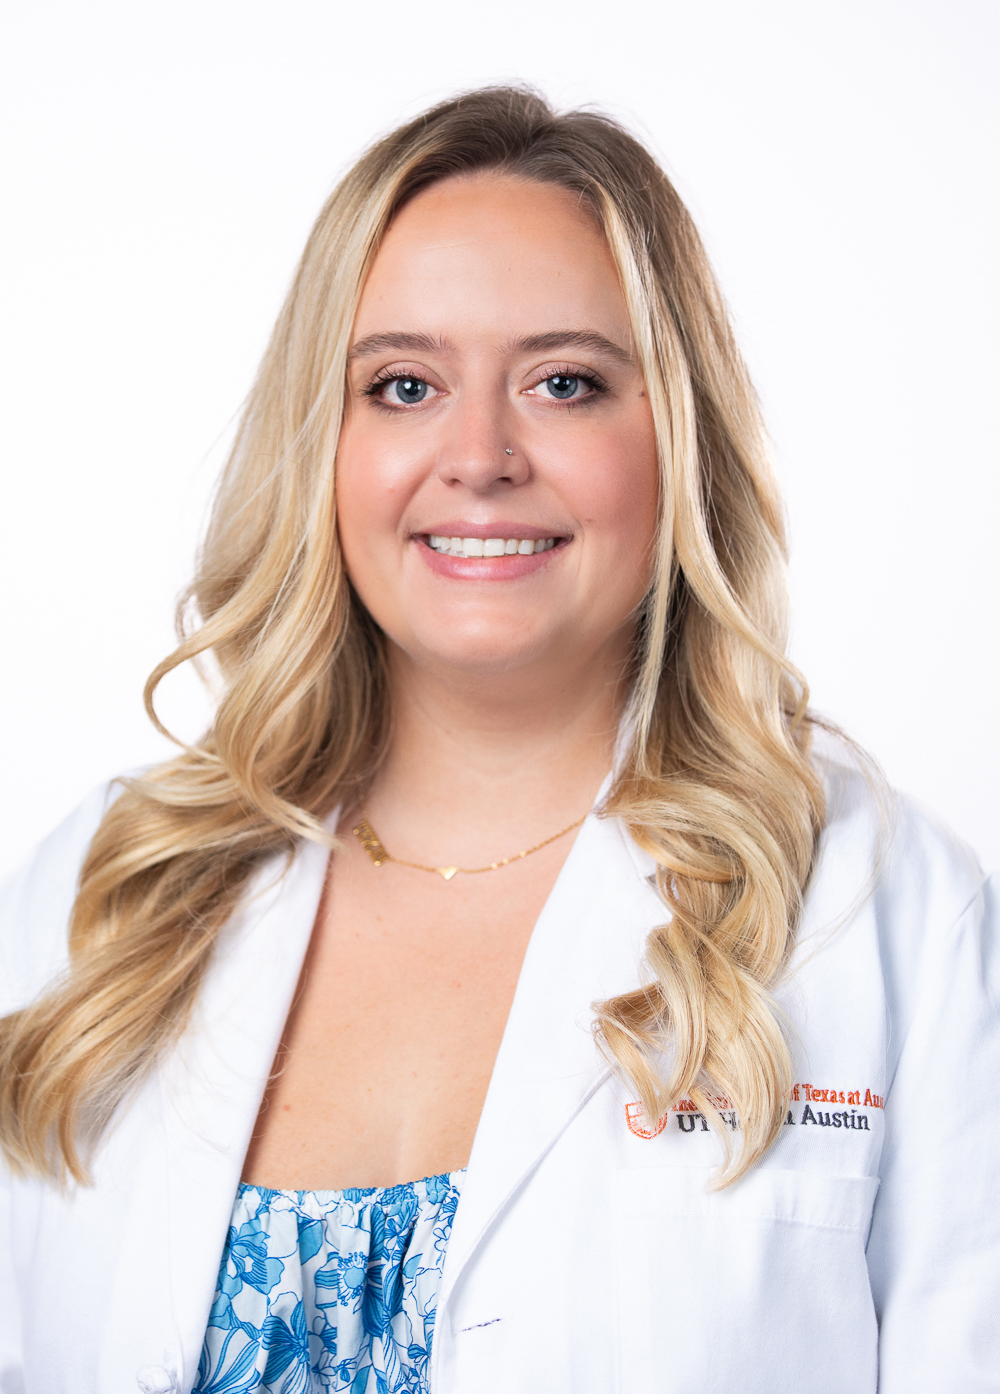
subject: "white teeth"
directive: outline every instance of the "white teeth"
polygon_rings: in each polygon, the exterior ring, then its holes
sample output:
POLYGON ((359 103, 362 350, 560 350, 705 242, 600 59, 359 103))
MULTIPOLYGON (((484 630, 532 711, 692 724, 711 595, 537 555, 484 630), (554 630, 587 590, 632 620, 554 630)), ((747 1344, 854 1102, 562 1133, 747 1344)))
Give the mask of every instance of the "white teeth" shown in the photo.
POLYGON ((431 534, 427 539, 431 548, 440 553, 453 556, 475 558, 483 557, 492 558, 508 555, 529 555, 550 550, 556 545, 556 538, 538 539, 467 538, 453 537, 431 534))

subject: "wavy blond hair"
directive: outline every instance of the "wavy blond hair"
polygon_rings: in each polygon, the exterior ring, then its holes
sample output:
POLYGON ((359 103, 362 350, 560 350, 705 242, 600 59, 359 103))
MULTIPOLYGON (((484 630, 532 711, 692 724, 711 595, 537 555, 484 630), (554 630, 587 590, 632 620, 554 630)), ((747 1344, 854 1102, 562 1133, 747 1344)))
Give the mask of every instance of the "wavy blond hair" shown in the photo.
POLYGON ((518 87, 479 90, 439 105, 372 146, 338 185, 316 222, 247 403, 183 613, 195 610, 201 623, 150 676, 145 701, 170 669, 211 650, 224 680, 214 722, 205 740, 126 786, 105 815, 86 856, 70 925, 70 971, 45 996, 0 1022, 0 1146, 20 1172, 86 1180, 86 1147, 184 1027, 218 937, 262 859, 308 838, 324 842, 323 816, 364 790, 386 747, 388 698, 383 636, 350 589, 334 527, 336 451, 344 403, 347 351, 360 290, 388 223, 408 198, 435 181, 488 169, 574 191, 602 225, 620 275, 655 422, 661 475, 659 528, 653 579, 638 622, 626 755, 606 806, 654 858, 668 917, 648 936, 648 983, 595 1007, 602 1047, 633 1084, 651 1120, 687 1096, 718 1126, 719 1091, 739 1110, 743 1143, 719 1177, 731 1182, 765 1152, 780 1126, 790 1085, 790 1057, 769 990, 787 961, 825 810, 821 786, 809 759, 805 684, 787 660, 782 515, 756 401, 699 237, 675 190, 652 156, 616 122, 587 110, 558 115, 536 94, 518 87))

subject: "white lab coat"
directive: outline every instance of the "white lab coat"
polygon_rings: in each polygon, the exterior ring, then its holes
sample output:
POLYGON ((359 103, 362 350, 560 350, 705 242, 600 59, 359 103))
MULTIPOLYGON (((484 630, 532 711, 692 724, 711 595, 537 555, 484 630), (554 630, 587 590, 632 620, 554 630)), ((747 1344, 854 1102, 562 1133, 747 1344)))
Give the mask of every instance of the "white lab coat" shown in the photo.
MULTIPOLYGON (((1000 959, 992 894, 971 856, 923 816, 904 806, 878 889, 865 898, 876 844, 869 798, 856 775, 832 770, 830 816, 791 971, 779 993, 794 1039, 796 1097, 777 1143, 742 1182, 720 1193, 706 1190, 720 1147, 691 1109, 675 1111, 659 1130, 637 1115, 632 1092, 602 1061, 590 1033, 591 1002, 639 983, 643 939, 665 912, 648 879, 653 866, 613 820, 585 821, 531 938, 473 1150, 444 1268, 430 1376, 434 1394, 717 1394, 911 1394, 1000 1390, 1000 1223, 995 1203, 1000 1123, 1000 959)), ((181 1045, 121 1113, 97 1160, 95 1187, 62 1193, 38 1181, 9 1182, 0 1261, 0 1394, 185 1394, 192 1386, 241 1165, 312 928, 324 873, 324 849, 305 843, 282 880, 271 865, 223 936, 192 1026, 181 1045)), ((23 1004, 64 964, 66 924, 77 867, 104 804, 96 797, 56 831, 6 893, 0 924, 1 1011, 23 1004)))

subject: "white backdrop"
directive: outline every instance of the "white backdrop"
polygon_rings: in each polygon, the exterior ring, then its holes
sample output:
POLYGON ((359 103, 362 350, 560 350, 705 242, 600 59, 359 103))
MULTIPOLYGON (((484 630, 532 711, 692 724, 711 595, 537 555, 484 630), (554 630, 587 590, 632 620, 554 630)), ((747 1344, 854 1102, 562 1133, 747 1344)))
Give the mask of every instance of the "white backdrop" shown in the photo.
MULTIPOLYGON (((143 677, 172 644, 172 601, 184 582, 224 444, 313 217, 338 174, 374 135, 456 89, 509 78, 531 80, 562 106, 594 101, 622 117, 657 149, 694 212, 714 258, 769 418, 788 502, 793 550, 794 656, 810 679, 815 703, 870 747, 895 783, 937 809, 994 868, 1000 867, 1000 741, 997 728, 998 300, 995 82, 1000 10, 991 0, 844 0, 836 5, 775 0, 629 0, 629 4, 431 1, 353 5, 327 0, 38 0, 9 9, 0 65, 2 100, 2 554, 6 672, 1 688, 4 759, 0 871, 11 865, 97 781, 166 753, 140 708, 143 677)), ((175 677, 163 697, 166 720, 194 736, 206 712, 193 678, 175 677)))

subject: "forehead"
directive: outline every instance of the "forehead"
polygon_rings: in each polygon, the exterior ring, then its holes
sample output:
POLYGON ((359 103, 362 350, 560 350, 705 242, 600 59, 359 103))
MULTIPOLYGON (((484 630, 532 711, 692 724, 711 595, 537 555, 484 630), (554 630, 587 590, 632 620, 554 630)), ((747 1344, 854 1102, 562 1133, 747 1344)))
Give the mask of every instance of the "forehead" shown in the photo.
POLYGON ((516 337, 558 329, 594 329, 621 342, 631 340, 628 316, 617 273, 607 242, 593 215, 573 193, 560 187, 493 173, 444 180, 421 192, 402 209, 387 231, 363 289, 354 332, 355 339, 374 333, 402 330, 453 336, 513 333, 516 337))

